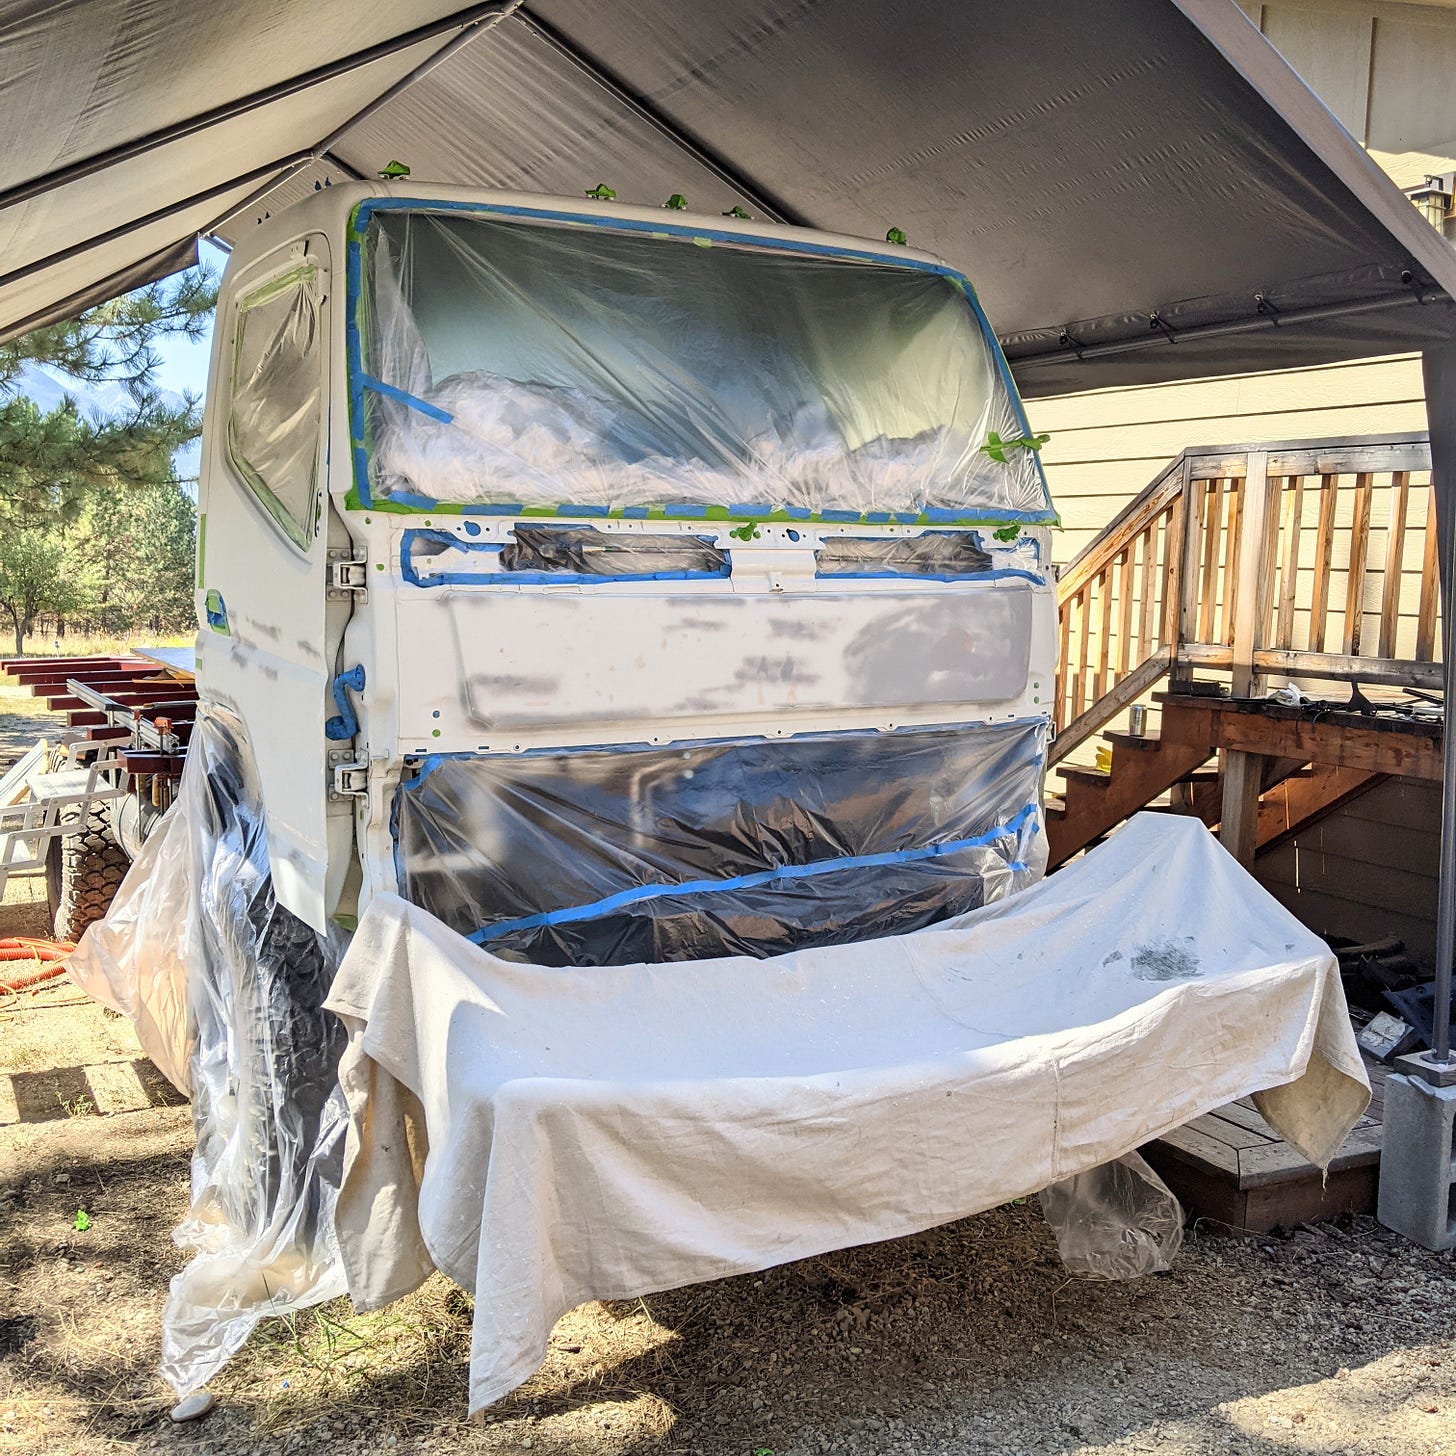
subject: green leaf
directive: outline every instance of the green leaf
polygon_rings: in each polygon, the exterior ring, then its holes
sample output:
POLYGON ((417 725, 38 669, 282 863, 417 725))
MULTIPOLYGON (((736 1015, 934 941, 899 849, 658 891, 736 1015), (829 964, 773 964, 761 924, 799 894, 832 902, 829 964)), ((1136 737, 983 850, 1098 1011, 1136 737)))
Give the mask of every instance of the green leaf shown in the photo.
POLYGON ((74 1220, 74 1227, 76 1231, 85 1232, 90 1230, 91 1226, 91 1219, 85 1210, 78 1208, 74 1220))
POLYGON ((584 195, 595 200, 614 201, 617 197, 616 191, 604 183, 600 183, 595 187, 587 191, 584 195))

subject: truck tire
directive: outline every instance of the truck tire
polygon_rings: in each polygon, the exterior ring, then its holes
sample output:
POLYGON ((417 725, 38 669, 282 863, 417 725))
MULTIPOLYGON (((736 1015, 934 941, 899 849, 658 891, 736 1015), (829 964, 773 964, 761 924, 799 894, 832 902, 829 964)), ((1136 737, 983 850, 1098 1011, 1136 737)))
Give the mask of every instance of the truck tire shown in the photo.
POLYGON ((77 942, 87 927, 104 916, 128 868, 128 857, 112 835, 105 805, 92 807, 81 831, 51 840, 46 859, 47 899, 56 939, 77 942))

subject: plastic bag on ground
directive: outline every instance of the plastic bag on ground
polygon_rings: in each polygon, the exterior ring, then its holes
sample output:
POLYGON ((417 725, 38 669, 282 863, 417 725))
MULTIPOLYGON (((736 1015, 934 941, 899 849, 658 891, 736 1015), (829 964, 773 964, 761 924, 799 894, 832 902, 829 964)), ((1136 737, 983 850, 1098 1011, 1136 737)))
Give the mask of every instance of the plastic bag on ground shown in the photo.
POLYGON ((1170 1268, 1183 1243, 1184 1213, 1177 1199, 1139 1153, 1130 1153, 1050 1186, 1040 1194, 1040 1206, 1055 1236, 1063 1265, 1074 1275, 1095 1280, 1129 1280, 1170 1268))

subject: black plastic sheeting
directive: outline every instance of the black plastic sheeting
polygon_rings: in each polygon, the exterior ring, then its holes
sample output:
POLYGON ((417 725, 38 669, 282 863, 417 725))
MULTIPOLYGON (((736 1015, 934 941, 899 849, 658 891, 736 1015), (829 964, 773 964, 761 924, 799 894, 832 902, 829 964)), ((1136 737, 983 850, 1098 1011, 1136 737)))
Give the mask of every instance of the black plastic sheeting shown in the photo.
POLYGON ((726 576, 729 572, 729 556, 706 537, 664 534, 608 533, 591 526, 516 526, 512 529, 513 540, 502 548, 499 565, 506 572, 557 572, 606 577, 696 574, 726 576))
POLYGON ((902 933, 971 909, 1038 879, 1046 861, 1039 806, 1046 726, 1040 722, 728 741, 664 748, 580 750, 548 755, 447 757, 428 759, 400 787, 393 816, 400 893, 496 955, 547 965, 613 965, 743 954, 760 956, 902 933))

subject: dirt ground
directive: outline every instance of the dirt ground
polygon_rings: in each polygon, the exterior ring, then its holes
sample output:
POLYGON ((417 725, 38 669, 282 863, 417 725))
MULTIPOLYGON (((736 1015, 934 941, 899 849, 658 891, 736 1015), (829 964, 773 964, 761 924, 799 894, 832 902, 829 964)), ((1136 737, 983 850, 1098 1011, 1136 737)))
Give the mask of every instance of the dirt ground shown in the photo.
MULTIPOLYGON (((263 1328, 214 1386, 219 1407, 200 1423, 173 1427, 157 1370, 161 1302, 182 1257, 168 1237, 186 1205, 191 1131, 188 1108, 169 1104, 113 1113, 77 1092, 76 1072, 140 1056, 128 1026, 62 983, 40 994, 0 999, 0 1086, 23 1087, 27 1120, 0 1125, 0 1453, 185 1453, 189 1456, 309 1453, 588 1453, 592 1456, 973 1456, 1121 1456, 1125 1453, 1216 1456, 1456 1456, 1456 1260, 1414 1249, 1367 1219, 1254 1241, 1192 1232, 1175 1271, 1121 1286, 1068 1281, 1035 1203, 1004 1207, 933 1232, 618 1306, 586 1305, 560 1322, 544 1369, 475 1424, 464 1420, 471 1301, 441 1277, 389 1310, 357 1316, 345 1300, 263 1328)), ((16 881, 0 915, 0 935, 39 930, 36 881, 16 881)))

